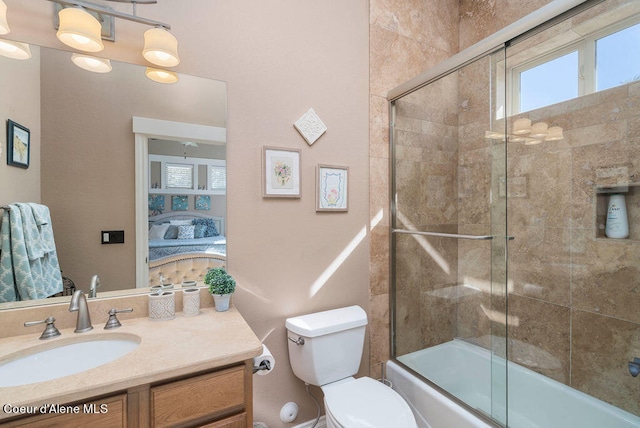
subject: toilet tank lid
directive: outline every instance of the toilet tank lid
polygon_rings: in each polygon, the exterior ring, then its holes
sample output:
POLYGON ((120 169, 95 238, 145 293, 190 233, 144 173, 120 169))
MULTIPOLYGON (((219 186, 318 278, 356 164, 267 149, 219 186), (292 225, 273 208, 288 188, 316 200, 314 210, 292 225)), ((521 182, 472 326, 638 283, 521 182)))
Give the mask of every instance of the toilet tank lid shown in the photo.
POLYGON ((367 317, 366 312, 360 307, 356 305, 348 307, 319 312, 287 319, 285 324, 287 329, 292 332, 301 336, 310 337, 314 337, 362 326, 367 325, 367 317))

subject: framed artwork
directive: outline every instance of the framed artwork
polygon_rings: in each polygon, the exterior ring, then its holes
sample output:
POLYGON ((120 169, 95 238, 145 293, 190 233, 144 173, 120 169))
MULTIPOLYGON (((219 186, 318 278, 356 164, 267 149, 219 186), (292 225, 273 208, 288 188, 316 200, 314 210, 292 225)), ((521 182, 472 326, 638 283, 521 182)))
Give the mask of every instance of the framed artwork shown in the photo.
POLYGON ((194 199, 195 199, 195 209, 198 210, 210 210, 211 208, 210 196, 206 195, 196 195, 194 199))
POLYGON ((290 149, 264 146, 263 149, 263 169, 262 173, 263 189, 263 197, 276 197, 297 198, 301 198, 301 176, 300 172, 301 158, 301 151, 296 149, 290 149))
POLYGON ((175 195, 171 197, 172 207, 172 211, 186 211, 188 208, 188 196, 186 195, 175 195))
POLYGON ((148 208, 150 212, 150 215, 158 215, 163 213, 165 204, 165 195, 148 194, 148 208))
POLYGON ((30 130, 27 128, 11 120, 7 120, 7 164, 25 169, 29 167, 30 157, 30 130))
POLYGON ((316 180, 316 211, 327 211, 344 212, 348 211, 348 167, 322 164, 318 164, 316 168, 317 175, 316 180))

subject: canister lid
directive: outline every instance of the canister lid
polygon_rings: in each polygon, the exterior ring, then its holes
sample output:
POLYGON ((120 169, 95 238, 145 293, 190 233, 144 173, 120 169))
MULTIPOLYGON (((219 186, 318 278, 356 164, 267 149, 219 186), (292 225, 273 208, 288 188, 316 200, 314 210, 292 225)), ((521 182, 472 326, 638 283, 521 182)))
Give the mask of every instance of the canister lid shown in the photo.
POLYGON ((319 312, 287 319, 285 324, 287 329, 292 332, 301 336, 308 337, 315 337, 353 328, 363 326, 367 324, 367 317, 366 312, 360 307, 356 305, 348 307, 319 312))

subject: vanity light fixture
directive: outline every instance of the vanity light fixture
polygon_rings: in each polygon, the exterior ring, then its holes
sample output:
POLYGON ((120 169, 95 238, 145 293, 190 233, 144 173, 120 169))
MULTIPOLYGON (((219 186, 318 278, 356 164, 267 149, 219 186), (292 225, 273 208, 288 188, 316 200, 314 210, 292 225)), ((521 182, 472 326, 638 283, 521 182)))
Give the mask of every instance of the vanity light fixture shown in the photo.
POLYGON ((545 138, 548 132, 548 124, 544 122, 539 122, 534 124, 531 127, 531 131, 529 135, 532 138, 545 138))
POLYGON ((24 60, 31 58, 32 55, 28 44, 24 43, 0 39, 0 55, 13 59, 24 60))
POLYGON ((531 132, 531 120, 527 118, 520 118, 515 121, 513 127, 513 134, 518 135, 525 135, 531 132))
POLYGON ((82 54, 74 53, 71 57, 72 62, 77 66, 85 70, 98 73, 107 73, 111 71, 112 67, 109 59, 95 57, 87 55, 82 54))
POLYGON ((61 42, 73 48, 87 52, 100 52, 105 48, 101 38, 101 24, 96 18, 81 7, 69 7, 61 9, 59 13, 59 28, 56 35, 61 42))
POLYGON ((4 35, 9 33, 10 29, 7 20, 7 7, 3 0, 0 0, 0 35, 4 35))
POLYGON ((563 139, 564 138, 563 134, 563 130, 561 127, 557 126, 553 126, 548 128, 548 130, 547 134, 545 138, 545 141, 558 141, 563 139))
POLYGON ((151 67, 147 67, 145 71, 145 75, 150 79, 156 82, 168 84, 175 83, 178 81, 178 76, 175 72, 151 67))
POLYGON ((524 138, 523 139, 524 145, 533 145, 540 144, 542 141, 542 139, 534 138, 530 138, 526 137, 524 138))
POLYGON ((509 142, 519 142, 525 145, 533 145, 541 143, 543 141, 558 141, 564 139, 563 130, 560 126, 553 126, 549 127, 547 123, 543 122, 532 123, 530 119, 526 118, 519 118, 513 122, 511 134, 505 136, 504 134, 492 131, 485 131, 485 139, 500 140, 504 141, 507 136, 509 142))
POLYGON ((59 22, 58 38, 64 43, 76 49, 88 52, 98 52, 104 49, 101 36, 102 28, 101 20, 106 22, 105 17, 119 18, 153 27, 144 33, 144 47, 142 53, 144 58, 153 64, 162 67, 173 67, 180 63, 177 47, 179 41, 168 31, 172 28, 166 23, 141 17, 136 14, 136 5, 141 4, 155 4, 158 0, 106 0, 121 3, 131 3, 133 7, 133 14, 129 14, 98 5, 79 0, 47 0, 62 6, 58 14, 59 22), (93 14, 97 14, 97 18, 93 14))
POLYGON ((144 32, 144 48, 142 53, 144 58, 148 61, 156 65, 163 67, 172 67, 178 65, 180 61, 178 55, 177 47, 178 43, 177 39, 169 32, 165 28, 159 27, 155 27, 144 32))

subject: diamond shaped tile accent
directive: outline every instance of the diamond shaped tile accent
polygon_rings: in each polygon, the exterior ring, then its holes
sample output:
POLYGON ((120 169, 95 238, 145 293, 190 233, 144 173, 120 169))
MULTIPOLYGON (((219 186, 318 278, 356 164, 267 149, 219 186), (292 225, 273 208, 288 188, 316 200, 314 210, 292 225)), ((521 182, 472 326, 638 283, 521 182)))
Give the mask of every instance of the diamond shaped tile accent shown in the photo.
POLYGON ((320 118, 312 108, 311 108, 293 124, 294 126, 310 146, 327 130, 327 128, 320 118))

